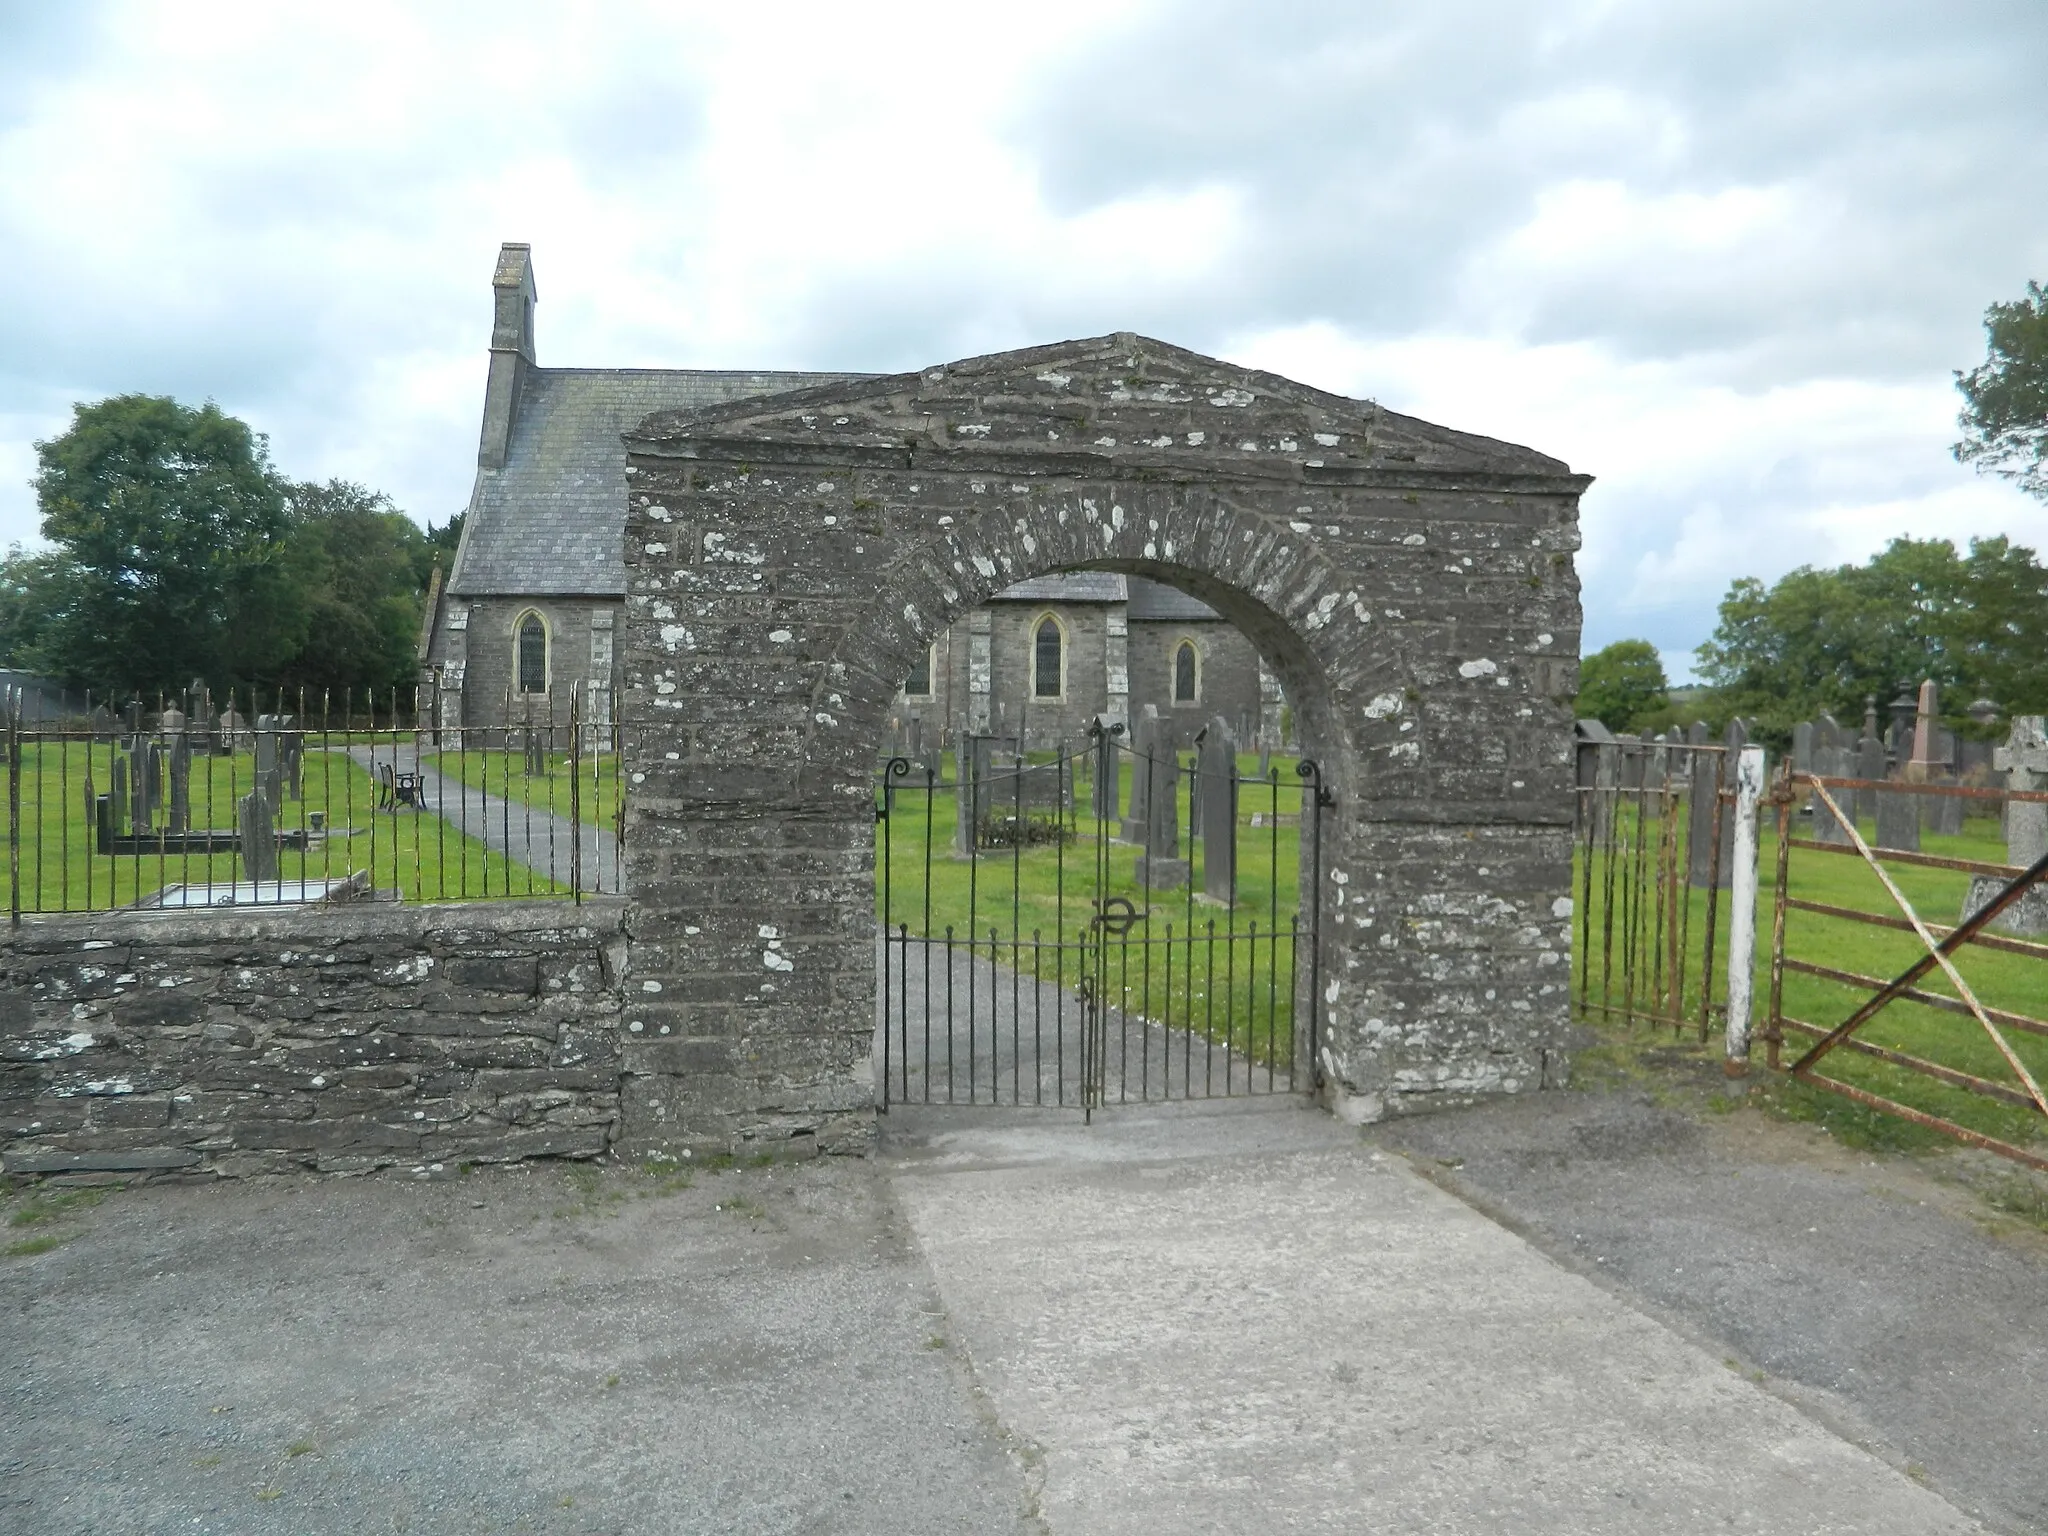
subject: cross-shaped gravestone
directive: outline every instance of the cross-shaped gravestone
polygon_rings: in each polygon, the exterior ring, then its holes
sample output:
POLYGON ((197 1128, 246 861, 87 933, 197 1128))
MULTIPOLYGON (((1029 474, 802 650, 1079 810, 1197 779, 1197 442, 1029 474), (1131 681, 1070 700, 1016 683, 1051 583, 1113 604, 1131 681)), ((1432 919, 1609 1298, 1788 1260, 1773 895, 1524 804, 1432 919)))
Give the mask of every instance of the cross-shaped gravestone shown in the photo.
MULTIPOLYGON (((2039 792, 2048 782, 2048 730, 2044 730, 2044 716, 2015 716, 2006 743, 1993 751, 1993 768, 2005 774, 2007 789, 2020 792, 2039 792)), ((2048 802, 2008 802, 2005 819, 2008 864, 2024 867, 2030 866, 2048 852, 2048 802)))

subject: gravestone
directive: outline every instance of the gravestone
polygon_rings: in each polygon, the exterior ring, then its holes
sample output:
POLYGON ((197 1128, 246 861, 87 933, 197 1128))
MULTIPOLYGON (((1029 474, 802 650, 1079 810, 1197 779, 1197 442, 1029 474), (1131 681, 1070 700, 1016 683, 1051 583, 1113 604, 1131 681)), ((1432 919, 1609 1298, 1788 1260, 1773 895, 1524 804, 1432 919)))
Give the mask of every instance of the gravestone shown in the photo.
POLYGON ((1015 739, 961 732, 957 737, 955 780, 956 816, 955 851, 971 855, 978 845, 979 830, 994 812, 1000 812, 1004 788, 1014 793, 1014 786, 1007 781, 997 784, 995 762, 1000 751, 1015 755, 1015 739))
POLYGON ((303 802, 304 730, 290 728, 295 724, 295 716, 288 714, 280 718, 282 727, 279 734, 279 755, 286 782, 286 788, 290 799, 303 802))
MULTIPOLYGON (((1188 860, 1180 856, 1178 791, 1182 770, 1177 751, 1163 747, 1155 756, 1149 774, 1150 785, 1142 834, 1144 851, 1135 863, 1135 879, 1152 889, 1175 889, 1187 882, 1189 874, 1188 860)), ((1155 741, 1161 736, 1155 719, 1155 741)))
POLYGON ((1163 769, 1162 759, 1168 755, 1164 747, 1157 706, 1147 704, 1135 726, 1132 739, 1132 782, 1121 832, 1122 841, 1145 844, 1149 797, 1163 769))
MULTIPOLYGON (((1995 750, 1992 761, 1994 770, 2004 774, 2009 792, 2038 792, 2048 788, 2048 721, 2036 715, 2013 717, 2006 742, 1995 750)), ((2008 801, 2005 810, 2006 864, 2027 869, 2048 853, 2048 803, 2008 801)), ((2037 883, 1994 921, 1994 926, 2009 933, 2031 937, 2048 936, 2048 884, 2037 883)), ((2006 876, 1974 876, 1961 914, 1965 920, 2005 888, 2006 876)))
POLYGON ((265 793, 258 789, 238 801, 237 827, 245 880, 261 884, 275 882, 279 879, 278 851, 271 805, 265 793))
POLYGON ((270 816, 274 819, 281 808, 283 792, 283 775, 279 765, 278 736, 275 727, 276 716, 262 715, 257 717, 253 738, 254 752, 254 791, 261 794, 266 801, 270 816))
POLYGON ((1227 904, 1234 902, 1236 870, 1236 836, 1238 813, 1238 789, 1236 771, 1236 739, 1224 720, 1213 717, 1201 742, 1196 781, 1199 826, 1204 869, 1203 892, 1208 898, 1227 904))
POLYGON ((1621 733, 1616 738, 1617 762, 1617 782, 1624 802, 1639 803, 1645 783, 1645 757, 1642 747, 1642 738, 1637 734, 1621 733))
MULTIPOLYGON (((1723 753, 1694 752, 1689 829, 1690 875, 1693 886, 1703 887, 1715 880, 1724 888, 1732 884, 1734 868, 1733 847, 1734 819, 1731 807, 1722 806, 1716 815, 1721 790, 1733 790, 1733 767, 1747 738, 1746 725, 1739 719, 1732 719, 1723 736, 1723 753), (1714 856, 1717 819, 1719 850, 1718 862, 1714 856)), ((1710 736, 1704 723, 1695 723, 1688 734, 1693 747, 1706 746, 1710 736)))
POLYGON ((1801 773, 1815 773, 1815 753, 1817 737, 1816 723, 1801 721, 1793 727, 1792 763, 1794 770, 1801 773))
POLYGON ((1096 744, 1092 767, 1090 812, 1096 820, 1104 823, 1118 821, 1120 814, 1119 802, 1122 754, 1122 730, 1112 718, 1106 714, 1096 716, 1094 738, 1096 744))
POLYGON ((1922 797, 1897 791, 1878 791, 1877 795, 1876 822, 1876 846, 1901 851, 1918 851, 1920 844, 1921 813, 1919 803, 1922 797))
MULTIPOLYGON (((1882 739, 1873 733, 1868 733, 1859 741, 1855 763, 1855 778, 1871 783, 1882 783, 1887 777, 1886 751, 1882 739)), ((1876 817, 1879 791, 1872 789, 1862 789, 1855 792, 1854 808, 1844 804, 1844 811, 1863 821, 1874 821, 1876 817)))
POLYGON ((173 707, 164 712, 160 725, 163 739, 167 787, 168 829, 171 834, 184 833, 190 826, 189 801, 191 743, 187 730, 188 721, 185 713, 173 707))
POLYGON ((109 822, 111 834, 116 837, 126 836, 131 805, 129 782, 130 778, 129 762, 125 755, 117 751, 112 761, 108 798, 109 822))
POLYGON ((976 757, 979 744, 987 739, 962 730, 956 736, 954 796, 956 804, 954 852, 964 855, 973 855, 976 847, 976 830, 980 822, 976 801, 981 775, 977 773, 976 757))
MULTIPOLYGON (((1857 776, 1856 760, 1839 729, 1824 719, 1820 729, 1816 730, 1812 772, 1823 778, 1852 778, 1857 776)), ((1817 790, 1809 798, 1812 839, 1821 843, 1847 845, 1852 841, 1847 827, 1824 805, 1817 790)), ((1853 822, 1856 804, 1856 791, 1833 785, 1827 792, 1845 816, 1853 822)))
POLYGON ((1580 836, 1590 835, 1596 843, 1604 842, 1611 827, 1616 774, 1613 750, 1615 738, 1605 725, 1597 719, 1585 718, 1575 722, 1574 730, 1577 795, 1576 814, 1580 836))
POLYGON ((153 824, 157 793, 157 765, 155 744, 148 738, 139 734, 131 738, 132 744, 127 754, 128 781, 130 801, 128 819, 136 835, 145 835, 153 824))
MULTIPOLYGON (((2006 775, 2006 789, 2026 793, 2048 790, 2048 723, 2041 715, 2014 717, 2006 743, 1995 751, 1993 766, 2006 775)), ((2048 803, 2009 801, 2005 812, 2006 863, 2027 868, 2048 852, 2048 803)))
MULTIPOLYGON (((1921 796, 1923 803, 1921 808, 1923 830, 1932 835, 1956 836, 1961 834, 1965 802, 1960 796, 1942 795, 1921 796)), ((1957 782, 1952 775, 1943 774, 1929 781, 1943 786, 1953 786, 1957 782)))

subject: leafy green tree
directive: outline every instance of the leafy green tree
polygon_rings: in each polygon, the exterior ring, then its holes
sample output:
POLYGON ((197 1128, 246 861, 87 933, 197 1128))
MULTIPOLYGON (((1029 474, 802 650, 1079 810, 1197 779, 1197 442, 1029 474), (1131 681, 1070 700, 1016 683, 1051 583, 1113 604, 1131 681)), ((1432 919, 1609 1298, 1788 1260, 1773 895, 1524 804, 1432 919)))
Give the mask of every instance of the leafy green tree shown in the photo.
POLYGON ((70 599, 67 565, 53 552, 30 553, 14 543, 0 562, 0 665, 38 673, 58 671, 48 652, 47 641, 56 619, 70 599))
POLYGON ((290 518, 286 562, 302 613, 304 640, 296 655, 279 670, 278 683, 290 693, 303 688, 310 702, 326 692, 338 708, 344 692, 385 698, 395 689, 409 706, 421 609, 421 592, 433 565, 430 538, 383 495, 356 484, 333 479, 325 484, 297 483, 285 487, 290 518))
POLYGON ((44 535, 55 547, 45 564, 15 572, 15 580, 56 599, 37 622, 35 644, 46 663, 65 678, 106 693, 171 691, 195 677, 248 680, 270 676, 299 646, 303 627, 282 561, 287 509, 261 437, 211 403, 194 409, 163 396, 125 395, 75 407, 73 424, 62 436, 37 444, 37 491, 44 535))
POLYGON ((1642 722, 1666 709, 1668 702, 1668 682, 1656 647, 1644 640, 1622 640, 1611 644, 1582 661, 1577 709, 1581 717, 1597 718, 1615 732, 1638 730, 1642 722))
POLYGON ((1988 307, 1984 320, 1988 344, 1986 361, 1969 371, 1956 373, 1956 384, 1966 403, 1958 419, 1964 437, 1953 446, 1957 460, 2012 480, 2033 495, 2048 499, 2048 293, 2039 282, 2029 282, 2024 298, 1988 307))
POLYGON ((1953 713, 1978 696, 1990 697, 2010 712, 2048 709, 2048 575, 2033 551, 1998 537, 1973 540, 1966 556, 1947 540, 1897 539, 1863 566, 1794 570, 1768 588, 1754 577, 1737 580, 1721 604, 1719 625, 1697 654, 1700 674, 1714 689, 1714 715, 1753 715, 1771 736, 1788 733, 1792 723, 1825 708, 1844 718, 1860 717, 1865 694, 1887 704, 1899 685, 1933 677, 1953 713))

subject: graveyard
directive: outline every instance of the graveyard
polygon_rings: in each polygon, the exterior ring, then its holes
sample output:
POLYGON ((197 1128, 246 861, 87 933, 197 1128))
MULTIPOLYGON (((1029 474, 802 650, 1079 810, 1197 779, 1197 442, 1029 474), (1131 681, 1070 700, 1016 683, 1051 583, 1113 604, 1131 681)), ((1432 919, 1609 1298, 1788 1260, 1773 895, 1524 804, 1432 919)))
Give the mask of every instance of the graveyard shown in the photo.
MULTIPOLYGON (((1886 720, 1870 699, 1860 731, 1847 730, 1826 714, 1796 725, 1790 751, 1775 759, 1757 827, 1756 947, 1751 984, 1771 1068, 1790 1067, 1844 1018, 1864 1020, 1828 1059, 1831 1088, 1849 1097, 1857 1115, 1896 1115, 1914 1145, 1926 1141, 1920 1125, 1964 1141, 1988 1137, 2009 1156, 2036 1161, 2048 1145, 2034 1084, 2048 1071, 2048 954, 2035 886, 1934 971, 1925 962, 1936 940, 1970 924, 1994 896, 2048 852, 2048 804, 2036 803, 2048 764, 2039 716, 2017 715, 1995 735, 1991 706, 1974 707, 1972 737, 1943 726, 1935 685, 1901 690, 1886 720), (1891 982, 1917 965, 1931 973, 1909 983, 1891 982), (1885 1005, 1864 1018, 1873 994, 1885 1005)), ((1581 822, 1574 980, 1579 1015, 1624 1042, 1645 1024, 1707 1044, 1718 1038, 1732 978, 1725 983, 1731 831, 1713 793, 1745 737, 1738 720, 1718 744, 1702 729, 1642 739, 1581 722, 1581 822)), ((1826 1117, 1810 1082, 1774 1074, 1769 1094, 1826 1117)))
POLYGON ((20 764, 21 907, 31 911, 90 911, 131 905, 173 885, 226 895, 239 883, 345 881, 360 875, 377 889, 403 892, 410 900, 435 900, 465 890, 548 894, 560 888, 543 873, 508 860, 446 818, 430 812, 394 817, 373 762, 359 761, 345 741, 303 753, 297 785, 282 785, 274 803, 265 795, 261 820, 247 822, 243 810, 265 774, 252 735, 248 745, 190 756, 188 769, 150 779, 129 769, 139 754, 113 739, 43 739, 23 743, 20 764))

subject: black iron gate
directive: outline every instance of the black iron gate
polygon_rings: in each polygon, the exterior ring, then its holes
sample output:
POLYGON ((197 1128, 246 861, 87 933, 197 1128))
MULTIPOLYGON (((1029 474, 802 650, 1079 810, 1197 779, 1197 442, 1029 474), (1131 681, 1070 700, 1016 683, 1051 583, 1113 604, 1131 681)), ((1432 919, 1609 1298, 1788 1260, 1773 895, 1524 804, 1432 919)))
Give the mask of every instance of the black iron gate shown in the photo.
POLYGON ((1122 726, 1092 726, 1087 740, 1069 750, 1029 752, 1014 738, 962 735, 952 752, 889 759, 879 775, 876 810, 880 965, 876 1054, 882 1102, 1094 1107, 1128 1102, 1281 1093, 1308 1086, 1314 1049, 1322 814, 1333 802, 1312 759, 1241 758, 1217 721, 1184 750, 1143 726, 1136 747, 1125 745, 1122 726))

